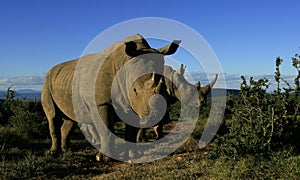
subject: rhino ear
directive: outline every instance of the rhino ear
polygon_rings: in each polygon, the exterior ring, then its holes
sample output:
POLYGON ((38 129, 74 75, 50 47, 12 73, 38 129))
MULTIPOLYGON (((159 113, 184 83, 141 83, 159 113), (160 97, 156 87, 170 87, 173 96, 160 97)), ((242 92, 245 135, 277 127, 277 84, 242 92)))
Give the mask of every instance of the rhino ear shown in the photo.
POLYGON ((161 48, 157 49, 158 52, 164 55, 169 55, 174 54, 177 50, 179 46, 179 45, 181 42, 181 40, 175 40, 170 44, 161 48))
POLYGON ((180 67, 177 71, 177 73, 183 76, 186 68, 186 65, 185 67, 182 63, 180 67))
POLYGON ((128 55, 133 57, 136 56, 137 52, 137 46, 135 42, 131 41, 127 42, 125 44, 126 47, 125 48, 125 53, 128 55))

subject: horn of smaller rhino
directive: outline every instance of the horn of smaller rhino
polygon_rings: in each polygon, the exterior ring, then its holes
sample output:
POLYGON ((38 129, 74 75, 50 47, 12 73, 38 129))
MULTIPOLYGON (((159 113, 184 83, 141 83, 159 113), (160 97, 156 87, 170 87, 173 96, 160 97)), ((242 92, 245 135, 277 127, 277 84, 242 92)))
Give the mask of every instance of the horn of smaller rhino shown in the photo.
POLYGON ((161 93, 162 89, 163 81, 163 79, 162 76, 158 84, 158 85, 155 89, 155 93, 157 94, 161 93))
POLYGON ((201 87, 202 92, 205 92, 203 93, 207 95, 210 91, 211 89, 214 85, 218 78, 218 74, 216 74, 215 78, 208 84, 202 88, 201 87))

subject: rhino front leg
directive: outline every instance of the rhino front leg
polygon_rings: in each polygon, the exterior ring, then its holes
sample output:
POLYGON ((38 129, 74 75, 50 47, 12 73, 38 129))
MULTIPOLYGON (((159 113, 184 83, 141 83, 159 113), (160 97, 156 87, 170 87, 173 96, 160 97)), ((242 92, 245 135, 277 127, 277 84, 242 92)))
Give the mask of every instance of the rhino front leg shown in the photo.
POLYGON ((126 142, 125 143, 125 149, 124 160, 127 161, 136 158, 138 154, 137 149, 135 144, 128 145, 130 144, 127 142, 131 142, 136 143, 137 141, 138 134, 141 128, 137 128, 126 124, 125 127, 125 131, 124 138, 126 142))
POLYGON ((156 135, 156 140, 157 140, 163 137, 163 124, 159 124, 153 127, 153 128, 156 135))
POLYGON ((74 122, 71 120, 64 120, 63 124, 61 128, 61 148, 63 152, 67 151, 69 144, 70 138, 70 134, 74 128, 74 122))
POLYGON ((96 156, 96 160, 101 161, 101 160, 108 161, 112 161, 112 157, 115 157, 115 151, 114 144, 115 144, 113 136, 114 130, 114 120, 116 117, 116 115, 114 109, 111 105, 109 105, 105 104, 107 105, 102 105, 98 106, 98 111, 104 124, 107 127, 100 127, 97 125, 96 124, 96 129, 100 135, 101 149, 101 150, 96 156), (105 155, 105 156, 103 155, 104 153, 105 155))
POLYGON ((137 134, 136 142, 138 143, 143 142, 147 142, 146 133, 145 134, 146 130, 147 129, 141 128, 140 128, 137 134))

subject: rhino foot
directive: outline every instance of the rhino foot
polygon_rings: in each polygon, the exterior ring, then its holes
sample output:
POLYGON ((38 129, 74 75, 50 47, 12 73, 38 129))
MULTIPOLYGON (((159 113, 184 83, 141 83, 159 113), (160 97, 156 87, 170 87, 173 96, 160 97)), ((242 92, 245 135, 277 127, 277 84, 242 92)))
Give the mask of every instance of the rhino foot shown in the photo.
POLYGON ((116 160, 110 157, 106 156, 99 152, 99 153, 96 154, 96 161, 101 162, 116 162, 116 160))
POLYGON ((102 154, 103 153, 97 153, 96 156, 96 161, 100 162, 109 163, 117 162, 121 162, 121 161, 107 156, 102 154))
POLYGON ((57 157, 60 153, 59 151, 55 150, 50 150, 46 152, 53 157, 57 157))
POLYGON ((63 154, 64 153, 72 150, 70 149, 72 148, 67 147, 63 147, 61 150, 63 154))

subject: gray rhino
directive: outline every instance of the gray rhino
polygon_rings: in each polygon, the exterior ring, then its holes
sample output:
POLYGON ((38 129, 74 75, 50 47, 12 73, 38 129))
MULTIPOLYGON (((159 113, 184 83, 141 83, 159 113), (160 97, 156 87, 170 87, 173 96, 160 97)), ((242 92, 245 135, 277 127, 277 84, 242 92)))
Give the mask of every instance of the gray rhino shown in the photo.
MULTIPOLYGON (((66 150, 70 133, 75 122, 86 123, 91 123, 91 117, 86 113, 80 116, 80 110, 76 112, 76 107, 74 107, 74 95, 76 91, 76 99, 80 99, 83 104, 87 104, 94 100, 96 109, 109 131, 114 132, 114 123, 118 118, 115 109, 126 114, 129 108, 140 117, 147 115, 151 110, 148 103, 149 99, 152 95, 161 93, 162 87, 161 78, 159 74, 163 74, 164 60, 163 56, 175 53, 178 47, 179 41, 175 41, 168 45, 159 49, 153 49, 142 36, 137 34, 129 37, 112 45, 103 51, 96 54, 86 55, 80 58, 62 63, 55 66, 47 73, 42 91, 41 102, 49 124, 49 128, 52 141, 52 145, 50 149, 51 154, 66 150), (89 78, 91 69, 98 70, 94 86, 94 95, 84 92, 89 81, 79 81, 79 86, 74 86, 74 79, 84 79, 83 77, 89 78), (157 73, 148 73, 129 83, 130 86, 124 89, 122 84, 128 80, 135 70, 150 72, 151 71, 157 73), (114 81, 116 75, 123 66, 131 62, 142 65, 135 69, 125 70, 123 74, 114 81), (81 72, 75 78, 75 73, 79 62, 87 63, 81 72), (114 104, 112 104, 112 88, 117 92, 114 104), (94 67, 99 62, 101 60, 101 67, 94 67), (80 119, 77 118, 76 113, 79 114, 80 119), (147 57, 142 56, 150 54, 147 57)), ((114 144, 111 133, 105 130, 101 130, 97 129, 101 144, 101 151, 109 157, 113 157, 114 153, 114 144)), ((125 140, 135 141, 138 129, 128 125, 125 129, 125 140)), ((132 121, 138 121, 137 118, 132 121)), ((89 110, 89 106, 85 109, 89 110)))
MULTIPOLYGON (((169 66, 164 66, 164 73, 165 79, 164 77, 167 94, 166 98, 168 105, 173 104, 178 100, 182 103, 186 103, 190 101, 189 97, 190 98, 194 98, 189 95, 189 93, 192 92, 192 89, 196 88, 198 92, 199 97, 198 95, 200 106, 200 107, 204 105, 206 102, 207 96, 209 92, 210 92, 216 81, 218 77, 218 75, 216 75, 214 79, 208 84, 203 87, 202 88, 199 81, 194 85, 190 84, 185 78, 184 76, 185 68, 183 64, 181 64, 180 68, 176 71, 169 66)), ((163 118, 156 126, 152 127, 156 135, 156 139, 160 139, 163 135, 163 125, 164 123, 169 121, 169 113, 168 110, 163 118)), ((141 128, 138 133, 137 138, 137 142, 142 142, 147 141, 146 139, 145 132, 145 128, 141 128)))

